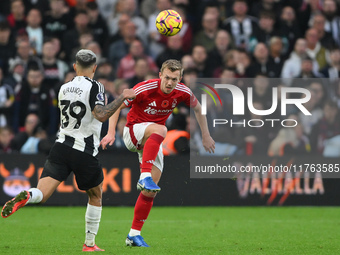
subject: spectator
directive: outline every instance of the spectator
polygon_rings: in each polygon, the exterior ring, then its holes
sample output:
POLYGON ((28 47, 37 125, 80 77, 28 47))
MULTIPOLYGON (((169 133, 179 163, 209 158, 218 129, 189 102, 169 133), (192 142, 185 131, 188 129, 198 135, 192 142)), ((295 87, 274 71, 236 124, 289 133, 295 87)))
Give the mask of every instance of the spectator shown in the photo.
POLYGON ((279 29, 281 32, 281 34, 286 36, 288 40, 289 49, 287 50, 290 52, 293 50, 296 40, 302 36, 301 31, 298 23, 296 19, 296 15, 294 10, 291 6, 287 6, 282 9, 282 11, 280 17, 279 25, 279 29))
MULTIPOLYGON (((237 135, 239 143, 239 148, 241 148, 246 155, 258 155, 265 154, 268 150, 270 142, 276 135, 276 130, 270 126, 266 125, 260 126, 261 122, 258 120, 263 120, 264 116, 255 114, 250 111, 249 119, 253 119, 252 125, 256 125, 259 127, 251 127, 247 126, 237 129, 237 135)), ((258 110, 264 110, 265 108, 262 102, 257 101, 253 101, 253 107, 258 110)))
POLYGON ((183 74, 183 83, 190 87, 190 88, 193 92, 194 88, 193 86, 194 84, 195 86, 198 75, 198 74, 197 70, 194 68, 188 67, 190 68, 186 68, 183 74))
POLYGON ((23 1, 24 0, 11 0, 11 13, 7 16, 7 20, 11 28, 17 31, 22 28, 25 28, 26 26, 25 7, 23 1))
POLYGON ((40 55, 41 55, 44 35, 43 34, 43 30, 41 26, 42 19, 40 11, 37 9, 32 9, 28 12, 27 19, 27 24, 26 31, 27 31, 30 44, 31 48, 33 49, 35 54, 40 55))
POLYGON ((102 51, 100 45, 95 41, 91 41, 89 42, 85 45, 85 49, 88 49, 92 51, 96 54, 97 58, 97 64, 102 62, 105 61, 106 61, 102 56, 102 51))
POLYGON ((135 71, 135 75, 131 78, 126 81, 130 84, 130 88, 133 88, 136 84, 145 80, 146 80, 146 75, 150 72, 148 62, 145 58, 140 58, 136 60, 134 69, 135 71))
POLYGON ((325 102, 328 94, 325 88, 321 82, 317 78, 316 80, 312 80, 309 86, 309 88, 313 93, 313 94, 315 97, 316 103, 316 107, 324 108, 323 107, 325 102))
POLYGON ((47 12, 43 19, 43 21, 44 35, 50 37, 55 37, 61 39, 63 38, 64 33, 68 31, 73 27, 73 23, 71 17, 68 12, 68 8, 65 5, 65 4, 64 0, 50 0, 50 11, 47 12))
POLYGON ((245 73, 251 63, 251 61, 250 57, 246 51, 244 50, 238 50, 237 58, 236 63, 236 73, 235 73, 237 77, 245 77, 245 73))
POLYGON ((72 56, 72 50, 79 46, 79 38, 81 34, 88 31, 89 18, 87 12, 83 10, 79 10, 74 17, 74 21, 75 25, 74 29, 70 30, 64 33, 62 45, 66 55, 65 56, 67 61, 70 61, 70 56, 72 56))
POLYGON ((15 44, 15 43, 12 36, 11 38, 11 30, 9 24, 6 22, 0 22, 0 66, 6 76, 8 69, 8 62, 10 58, 14 57, 16 51, 15 44))
POLYGON ((70 14, 73 18, 78 11, 86 11, 87 9, 87 2, 93 2, 93 0, 66 0, 67 4, 71 7, 70 10, 70 14))
POLYGON ((24 126, 19 133, 16 134, 11 143, 12 145, 12 149, 13 151, 17 151, 19 152, 21 148, 26 142, 31 135, 32 137, 35 128, 39 123, 39 118, 36 114, 32 113, 30 113, 25 117, 24 126))
POLYGON ((337 106, 335 102, 329 100, 325 104, 323 108, 323 118, 314 125, 310 136, 311 140, 312 149, 313 153, 322 154, 327 157, 339 157, 340 155, 339 143, 340 125, 339 111, 337 106))
POLYGON ((248 49, 249 40, 252 33, 257 27, 257 18, 247 15, 248 7, 246 0, 235 0, 233 6, 233 10, 235 15, 227 19, 223 23, 223 27, 230 33, 234 40, 235 46, 239 48, 248 49))
POLYGON ((41 70, 43 70, 42 64, 40 59, 38 57, 34 56, 33 57, 33 52, 31 50, 30 45, 28 40, 21 40, 17 42, 17 51, 16 56, 14 59, 10 59, 9 62, 17 60, 23 62, 25 71, 24 72, 24 77, 26 77, 27 71, 30 67, 34 66, 34 68, 37 67, 41 70))
MULTIPOLYGON (((157 0, 143 0, 145 1, 141 1, 139 10, 140 12, 140 13, 145 20, 149 20, 147 19, 156 12, 157 12, 157 0)), ((171 8, 166 8, 169 9, 171 8)))
POLYGON ((12 140, 14 137, 14 133, 12 129, 8 126, 3 126, 5 127, 0 127, 0 153, 11 153, 12 151, 12 143, 11 145, 12 140))
POLYGON ((21 148, 20 151, 21 154, 36 154, 41 151, 41 144, 45 143, 44 148, 45 152, 48 154, 49 151, 52 146, 53 143, 48 142, 48 137, 46 132, 38 123, 34 129, 32 135, 28 137, 28 138, 21 148), (46 149, 46 141, 49 145, 46 149))
POLYGON ((325 0, 323 5, 323 9, 322 11, 326 18, 325 31, 330 32, 332 35, 334 40, 338 46, 339 48, 340 46, 340 36, 339 38, 340 30, 340 18, 338 14, 338 10, 336 2, 333 0, 325 0))
POLYGON ((270 82, 267 76, 263 74, 257 74, 253 80, 253 90, 252 101, 255 102, 261 102, 262 105, 264 109, 268 109, 271 107, 272 103, 272 90, 270 84, 270 82))
POLYGON ((335 47, 335 42, 333 38, 331 33, 325 31, 325 27, 326 21, 325 17, 320 13, 319 14, 315 14, 312 20, 312 28, 315 28, 318 32, 318 37, 322 46, 328 49, 334 47, 335 47))
POLYGON ((98 63, 98 65, 96 71, 96 75, 100 76, 104 76, 107 77, 108 80, 113 81, 115 78, 114 70, 112 66, 106 59, 102 59, 102 62, 98 63))
POLYGON ((205 78, 212 77, 212 73, 213 71, 211 67, 211 66, 208 65, 207 58, 207 54, 206 50, 203 46, 199 45, 193 46, 192 55, 195 65, 196 70, 197 68, 198 73, 198 77, 205 78))
POLYGON ((340 49, 338 48, 333 48, 330 52, 330 60, 331 60, 330 64, 325 67, 325 68, 321 70, 321 72, 325 78, 330 78, 331 82, 336 80, 340 78, 340 49))
POLYGON ((116 34, 118 29, 118 24, 119 18, 121 14, 127 14, 130 18, 131 21, 135 24, 136 28, 136 33, 141 40, 146 44, 147 40, 147 34, 148 36, 146 25, 144 20, 140 17, 136 15, 137 5, 137 4, 136 0, 118 0, 118 1, 115 8, 115 15, 108 20, 108 24, 109 30, 110 35, 116 34))
POLYGON ((329 60, 329 53, 321 44, 319 40, 319 36, 318 32, 315 28, 312 28, 308 29, 305 36, 307 43, 307 47, 306 51, 308 56, 313 60, 315 60, 318 64, 318 70, 322 70, 330 61, 329 60))
POLYGON ((55 134, 57 127, 57 118, 55 110, 56 103, 54 91, 49 88, 49 86, 43 83, 43 73, 38 69, 29 69, 27 77, 27 82, 23 83, 23 85, 18 88, 18 94, 16 95, 15 110, 16 122, 16 126, 20 127, 24 126, 26 116, 30 113, 34 113, 39 117, 41 125, 43 129, 48 130, 50 135, 55 134))
POLYGON ((101 14, 104 19, 104 20, 108 20, 112 14, 113 13, 115 13, 115 7, 118 0, 98 0, 100 1, 96 1, 98 5, 99 9, 99 10, 101 14))
POLYGON ((320 107, 318 107, 317 103, 317 98, 314 91, 313 91, 308 87, 311 93, 311 99, 307 102, 302 105, 312 114, 310 115, 305 115, 300 111, 298 112, 298 116, 303 127, 304 131, 305 134, 309 136, 311 135, 313 125, 315 125, 323 116, 323 112, 320 107))
POLYGON ((252 7, 250 12, 252 16, 260 18, 259 17, 259 15, 263 12, 269 12, 273 13, 276 17, 279 17, 280 13, 280 11, 282 8, 281 3, 277 1, 273 0, 261 0, 252 4, 252 7))
POLYGON ((292 119, 296 121, 296 122, 291 121, 287 122, 287 125, 292 127, 287 127, 281 128, 276 137, 272 141, 269 146, 268 155, 271 156, 296 155, 306 154, 311 151, 311 149, 309 138, 303 133, 303 128, 301 124, 297 124, 294 128, 295 123, 300 121, 296 115, 289 115, 287 119, 292 119))
POLYGON ((113 68, 117 69, 118 66, 121 59, 126 56, 129 52, 129 49, 132 42, 137 39, 136 32, 136 28, 135 24, 131 21, 127 21, 122 27, 122 39, 118 40, 110 45, 108 54, 109 56, 109 60, 113 67, 113 68))
POLYGON ((44 71, 44 77, 46 84, 50 88, 57 90, 57 87, 60 82, 63 81, 65 74, 68 70, 69 69, 66 63, 56 58, 57 53, 52 42, 51 41, 47 41, 43 44, 42 57, 42 63, 44 71))
POLYGON ((227 31, 223 30, 219 30, 216 35, 216 37, 214 43, 214 47, 208 54, 208 60, 209 64, 213 70, 215 70, 223 65, 223 61, 224 57, 227 52, 227 51, 231 49, 231 41, 230 36, 227 31))
POLYGON ((137 40, 134 40, 131 44, 130 46, 129 53, 123 58, 121 60, 118 67, 117 73, 117 77, 127 79, 133 77, 135 74, 134 66, 135 66, 136 59, 141 58, 145 58, 147 61, 150 67, 150 69, 156 72, 159 70, 157 66, 154 62, 151 57, 147 56, 144 52, 144 47, 141 41, 137 40))
POLYGON ((247 68, 246 73, 245 73, 247 77, 254 77, 256 74, 261 73, 265 74, 269 77, 271 78, 280 77, 280 71, 277 66, 272 63, 269 59, 269 53, 268 49, 264 43, 259 43, 255 46, 253 57, 254 55, 254 59, 251 65, 247 68))
POLYGON ((181 36, 177 34, 177 35, 169 37, 167 41, 167 46, 163 52, 157 57, 156 62, 158 67, 161 68, 162 63, 169 59, 172 59, 181 60, 181 59, 184 55, 184 53, 182 49, 182 38, 181 36))
MULTIPOLYGON (((287 85, 291 85, 292 81, 293 78, 298 77, 301 73, 302 59, 306 58, 307 56, 306 50, 307 48, 307 43, 305 39, 301 38, 296 41, 293 52, 291 52, 290 57, 284 62, 281 74, 281 78, 283 78, 283 82, 287 85)), ((316 61, 312 61, 312 69, 316 72, 318 68, 316 61)))
POLYGON ((269 42, 269 62, 270 62, 273 69, 274 71, 275 69, 275 77, 280 77, 283 65, 285 58, 284 52, 285 52, 282 40, 282 39, 283 38, 274 36, 274 37, 271 38, 269 42))
POLYGON ((202 30, 197 33, 194 38, 193 45, 201 45, 205 47, 207 51, 211 51, 214 48, 215 44, 215 39, 218 29, 218 16, 216 16, 212 14, 207 13, 203 15, 202 24, 202 30))
POLYGON ((195 68, 195 63, 193 57, 190 55, 184 55, 181 60, 183 68, 185 71, 188 68, 195 68))
POLYGON ((24 69, 25 65, 24 62, 19 59, 12 59, 9 63, 10 68, 9 69, 9 74, 5 77, 4 82, 5 83, 9 85, 14 89, 17 85, 21 83, 24 75, 24 69))
MULTIPOLYGON (((119 17, 118 24, 118 28, 117 32, 109 37, 109 40, 106 41, 105 49, 111 44, 117 41, 122 39, 123 37, 123 31, 125 24, 131 21, 129 15, 125 14, 121 14, 119 17)), ((134 27, 133 34, 135 38, 136 36, 136 28, 133 22, 132 23, 134 27)))
MULTIPOLYGON (((223 61, 223 65, 214 69, 213 76, 214 77, 220 77, 224 69, 236 69, 238 50, 234 49, 228 51, 227 52, 224 56, 223 61)), ((213 62, 213 59, 208 59, 209 63, 208 65, 210 66, 210 63, 213 62)))
POLYGON ((78 45, 76 46, 72 49, 72 54, 70 55, 74 56, 80 49, 86 49, 88 44, 89 43, 93 41, 94 39, 92 32, 90 30, 86 30, 79 34, 78 45))
POLYGON ((87 11, 89 19, 89 27, 91 30, 93 34, 94 38, 94 40, 98 42, 102 48, 104 47, 106 38, 107 38, 108 34, 108 28, 106 23, 99 12, 98 5, 96 2, 88 2, 86 6, 87 6, 87 11))
POLYGON ((315 78, 319 78, 321 74, 314 72, 313 67, 313 60, 307 56, 302 59, 301 64, 300 70, 301 70, 300 74, 297 76, 295 78, 292 83, 292 86, 295 87, 305 87, 309 86, 312 79, 315 78))
POLYGON ((274 29, 275 22, 275 18, 274 13, 268 12, 261 12, 259 18, 259 26, 254 28, 254 29, 250 37, 249 42, 248 48, 250 52, 253 52, 255 46, 260 42, 264 43, 268 48, 271 37, 276 36, 280 36, 280 32, 276 29, 274 29))
POLYGON ((1 67, 0 70, 0 127, 5 127, 3 126, 11 125, 12 123, 13 110, 14 94, 13 88, 9 85, 3 82, 3 73, 1 67))

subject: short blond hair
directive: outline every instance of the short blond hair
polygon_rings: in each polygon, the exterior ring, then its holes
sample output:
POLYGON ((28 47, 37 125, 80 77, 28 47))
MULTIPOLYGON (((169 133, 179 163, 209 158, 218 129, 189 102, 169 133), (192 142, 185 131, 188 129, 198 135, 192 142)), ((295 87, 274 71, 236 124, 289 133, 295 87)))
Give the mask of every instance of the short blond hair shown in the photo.
POLYGON ((166 60, 162 65, 161 69, 161 73, 163 73, 163 71, 167 68, 172 72, 174 72, 178 70, 180 71, 181 78, 183 75, 183 68, 181 62, 177 60, 173 59, 168 59, 170 60, 166 60))

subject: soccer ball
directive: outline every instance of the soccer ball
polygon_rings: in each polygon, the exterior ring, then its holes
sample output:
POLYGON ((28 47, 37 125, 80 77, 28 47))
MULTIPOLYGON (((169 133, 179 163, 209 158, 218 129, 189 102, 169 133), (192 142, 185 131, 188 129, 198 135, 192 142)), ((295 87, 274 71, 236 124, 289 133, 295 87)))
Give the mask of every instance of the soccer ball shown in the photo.
POLYGON ((156 22, 156 27, 160 34, 167 36, 171 36, 175 35, 181 30, 183 22, 181 17, 180 16, 176 11, 172 10, 165 10, 161 12, 157 15, 156 22))

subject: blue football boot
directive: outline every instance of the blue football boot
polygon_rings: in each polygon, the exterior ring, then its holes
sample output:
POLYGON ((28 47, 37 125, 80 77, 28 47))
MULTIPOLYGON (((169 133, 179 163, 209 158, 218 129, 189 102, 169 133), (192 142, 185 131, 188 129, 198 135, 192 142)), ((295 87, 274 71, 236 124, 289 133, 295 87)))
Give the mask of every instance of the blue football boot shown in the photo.
POLYGON ((146 247, 150 247, 144 240, 142 236, 140 235, 134 236, 130 236, 128 235, 125 242, 127 246, 131 246, 146 247))
POLYGON ((156 185, 152 178, 153 177, 147 177, 143 179, 142 179, 137 182, 137 189, 142 191, 143 190, 150 192, 158 192, 162 189, 160 187, 156 185))

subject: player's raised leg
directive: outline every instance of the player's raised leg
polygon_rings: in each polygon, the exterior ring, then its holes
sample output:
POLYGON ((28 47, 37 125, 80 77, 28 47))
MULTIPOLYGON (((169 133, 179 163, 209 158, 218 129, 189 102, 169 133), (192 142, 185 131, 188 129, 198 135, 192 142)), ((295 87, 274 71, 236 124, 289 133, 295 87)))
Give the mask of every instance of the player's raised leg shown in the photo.
POLYGON ((5 204, 2 210, 1 215, 3 218, 7 218, 19 209, 28 204, 44 203, 52 195, 54 191, 61 182, 50 177, 45 177, 40 179, 38 183, 37 188, 32 188, 26 191, 26 190, 22 191, 16 196, 5 204))
POLYGON ((85 218, 85 229, 86 233, 85 242, 83 246, 83 251, 103 251, 105 250, 99 248, 95 243, 95 236, 97 235, 101 218, 102 206, 102 182, 101 184, 97 186, 86 191, 89 197, 89 199, 86 211, 85 218))
POLYGON ((160 146, 163 141, 165 137, 167 132, 167 128, 163 125, 155 124, 150 124, 145 130, 144 136, 142 142, 143 149, 143 153, 141 165, 141 170, 140 179, 137 184, 137 188, 140 190, 144 190, 149 191, 156 192, 160 191, 160 187, 155 183, 151 177, 151 170, 153 166, 158 153, 160 149, 160 146))
MULTIPOLYGON (((144 224, 147 219, 152 207, 154 199, 157 193, 153 192, 149 192, 143 189, 140 193, 135 205, 134 216, 131 228, 126 240, 126 245, 129 246, 150 247, 146 243, 141 235, 141 230, 144 224)), ((155 166, 153 165, 151 173, 154 183, 157 185, 161 177, 161 171, 155 166)))

